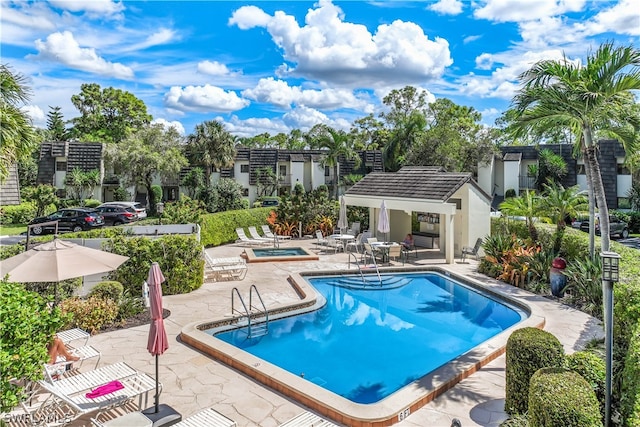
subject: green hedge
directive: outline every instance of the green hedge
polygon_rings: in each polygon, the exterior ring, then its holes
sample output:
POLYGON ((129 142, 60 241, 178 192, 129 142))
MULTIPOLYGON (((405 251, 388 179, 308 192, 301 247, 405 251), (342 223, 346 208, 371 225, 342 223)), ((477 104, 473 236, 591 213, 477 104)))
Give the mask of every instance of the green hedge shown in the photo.
POLYGON ((105 249, 111 252, 127 256, 131 258, 109 275, 110 280, 115 280, 123 284, 125 291, 129 291, 133 295, 140 295, 143 282, 147 279, 149 270, 153 262, 158 262, 166 280, 162 285, 163 295, 170 295, 188 293, 200 287, 203 283, 204 267, 201 244, 194 236, 174 235, 168 235, 155 239, 151 239, 144 237, 135 237, 117 236, 104 243, 105 249))
POLYGON ((505 371, 506 387, 505 411, 509 414, 526 414, 529 398, 529 382, 534 373, 539 369, 547 367, 561 367, 564 362, 564 349, 556 337, 550 333, 536 328, 529 327, 514 331, 508 339, 506 347, 506 366, 505 371))
POLYGON ((541 368, 531 378, 529 390, 529 407, 528 418, 530 427, 557 427, 561 426, 590 427, 603 426, 597 398, 589 383, 578 373, 561 368, 541 368))
POLYGON ((581 375, 590 385, 594 391, 600 405, 600 412, 604 418, 605 398, 605 388, 606 368, 605 361, 601 358, 594 354, 586 351, 579 351, 567 356, 565 360, 567 368, 581 375))
POLYGON ((621 406, 626 427, 640 427, 640 324, 638 324, 631 335, 630 341, 626 357, 624 363, 624 368, 622 372, 622 389, 621 406))
POLYGON ((205 247, 218 246, 224 244, 235 242, 238 238, 235 229, 241 227, 246 228, 250 226, 256 226, 259 230, 261 225, 268 224, 266 220, 273 208, 267 207, 259 208, 228 211, 204 215, 202 219, 201 230, 201 242, 205 247))

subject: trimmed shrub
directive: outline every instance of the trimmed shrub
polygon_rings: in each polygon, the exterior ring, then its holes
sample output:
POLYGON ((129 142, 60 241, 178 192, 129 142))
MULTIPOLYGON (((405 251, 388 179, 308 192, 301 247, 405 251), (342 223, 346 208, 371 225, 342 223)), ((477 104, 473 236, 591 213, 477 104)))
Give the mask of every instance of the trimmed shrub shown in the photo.
POLYGON ((18 205, 9 205, 0 207, 0 224, 25 224, 32 220, 36 216, 37 208, 35 203, 31 202, 25 202, 18 205))
POLYGON ((67 299, 60 304, 60 309, 63 314, 72 314, 72 319, 66 328, 81 328, 93 334, 105 326, 114 322, 118 313, 118 307, 116 303, 109 299, 104 299, 93 296, 86 299, 81 299, 77 297, 67 299))
POLYGON ((122 297, 119 302, 118 307, 118 312, 117 316, 116 321, 123 321, 140 313, 144 311, 145 309, 142 297, 138 295, 141 293, 135 294, 138 296, 132 296, 131 292, 127 290, 123 293, 122 297))
POLYGON ((162 285, 163 295, 170 295, 187 293, 199 288, 203 284, 204 262, 202 255, 202 246, 194 236, 174 235, 168 235, 155 239, 150 239, 143 237, 116 236, 103 244, 106 250, 115 253, 128 256, 130 259, 113 272, 109 273, 109 279, 118 281, 123 284, 125 291, 129 291, 133 295, 140 294, 142 284, 147 278, 150 267, 154 261, 158 262, 166 280, 162 285))
POLYGON ((598 403, 595 393, 587 381, 575 372, 560 368, 542 368, 532 376, 529 389, 529 407, 528 418, 530 427, 549 427, 568 426, 583 427, 603 425, 598 403))
POLYGON ((549 367, 561 367, 564 362, 564 351, 562 345, 555 336, 548 332, 535 328, 530 327, 514 331, 508 339, 506 349, 506 388, 505 411, 509 414, 522 414, 527 412, 529 397, 529 382, 534 373, 540 368, 549 367))
POLYGON ((89 294, 89 297, 94 296, 105 299, 110 299, 115 302, 118 303, 122 297, 124 290, 123 286, 120 282, 116 281, 102 281, 95 285, 89 294))
POLYGON ((515 189, 510 188, 506 190, 504 196, 505 199, 516 197, 516 193, 515 189))
POLYGON ((627 355, 624 362, 624 368, 622 372, 622 387, 621 408, 626 425, 630 427, 640 427, 640 324, 638 324, 635 329, 629 344, 627 355))
POLYGON ((246 228, 250 226, 260 226, 267 223, 267 219, 270 213, 273 209, 268 207, 262 208, 235 210, 208 214, 202 217, 201 230, 201 242, 206 247, 217 246, 234 242, 238 239, 235 229, 239 227, 246 228))
POLYGON ((605 388, 606 368, 604 360, 592 353, 585 351, 579 351, 565 357, 565 362, 568 369, 577 373, 583 377, 591 386, 595 393, 600 406, 601 415, 604 416, 605 398, 605 388))
POLYGON ((94 208, 98 207, 101 203, 99 200, 93 199, 85 199, 84 202, 84 206, 87 208, 94 208))

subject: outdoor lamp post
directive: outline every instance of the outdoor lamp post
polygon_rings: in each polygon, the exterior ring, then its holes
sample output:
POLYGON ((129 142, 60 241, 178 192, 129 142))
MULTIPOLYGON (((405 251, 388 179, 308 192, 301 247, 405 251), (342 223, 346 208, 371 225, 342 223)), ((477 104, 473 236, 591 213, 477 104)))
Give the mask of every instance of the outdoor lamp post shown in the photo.
POLYGON ((619 265, 620 255, 614 252, 601 252, 602 268, 602 280, 604 303, 605 333, 606 372, 605 387, 605 427, 611 426, 611 403, 612 381, 613 345, 613 284, 619 280, 619 265))
POLYGON ((164 203, 160 202, 156 204, 156 210, 159 216, 159 225, 161 225, 161 217, 164 210, 164 203))

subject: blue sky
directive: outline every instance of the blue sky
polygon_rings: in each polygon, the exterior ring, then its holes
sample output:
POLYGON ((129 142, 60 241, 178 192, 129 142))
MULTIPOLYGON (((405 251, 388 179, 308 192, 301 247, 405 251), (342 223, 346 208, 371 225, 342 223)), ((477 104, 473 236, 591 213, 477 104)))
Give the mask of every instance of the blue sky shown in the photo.
POLYGON ((265 132, 275 134, 296 128, 307 130, 317 122, 348 130, 355 119, 383 111, 382 99, 390 90, 410 85, 426 90, 431 100, 444 97, 482 112, 485 124, 491 124, 507 108, 517 86, 517 76, 540 59, 560 59, 564 53, 570 60, 581 61, 604 40, 637 46, 640 35, 640 10, 636 0, 602 1, 571 0, 379 1, 127 1, 93 0, 12 1, 2 0, 0 13, 1 61, 29 78, 34 97, 25 108, 37 126, 45 127, 49 106, 60 106, 66 120, 79 114, 71 102, 71 96, 80 92, 81 83, 95 83, 128 91, 144 101, 155 121, 174 125, 186 135, 204 120, 220 120, 233 135, 249 136, 265 132))

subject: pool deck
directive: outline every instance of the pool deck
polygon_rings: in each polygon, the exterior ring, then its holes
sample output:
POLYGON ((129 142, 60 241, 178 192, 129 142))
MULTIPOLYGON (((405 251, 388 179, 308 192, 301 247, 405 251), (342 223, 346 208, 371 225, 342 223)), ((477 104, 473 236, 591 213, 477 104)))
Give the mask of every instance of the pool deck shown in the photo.
MULTIPOLYGON (((185 417, 210 406, 235 421, 239 427, 274 427, 308 409, 237 371, 182 343, 179 336, 184 327, 198 320, 206 321, 216 317, 229 316, 231 309, 231 290, 236 286, 242 295, 248 295, 250 285, 256 285, 268 309, 279 308, 299 301, 299 297, 286 280, 290 274, 303 271, 342 270, 347 269, 348 257, 345 253, 331 254, 320 253, 319 261, 300 261, 250 264, 244 280, 205 283, 201 288, 186 295, 164 296, 164 307, 172 312, 165 321, 170 347, 159 359, 163 390, 160 401, 173 407, 185 417)), ((409 427, 438 426, 449 427, 453 418, 459 419, 463 426, 497 426, 507 417, 503 410, 504 402, 504 370, 505 358, 503 354, 437 398, 395 425, 409 427)), ((569 353, 579 349, 590 340, 603 335, 601 323, 597 319, 548 299, 496 281, 477 273, 477 262, 473 258, 462 264, 457 257, 455 264, 447 265, 438 250, 421 249, 418 259, 410 258, 408 265, 436 265, 480 282, 493 289, 514 297, 543 311, 546 323, 544 329, 554 334, 569 353)), ((101 365, 122 361, 153 376, 155 372, 155 359, 146 350, 149 326, 143 326, 95 335, 90 340, 90 344, 102 352, 101 365)), ((236 245, 227 245, 206 250, 212 258, 238 256, 245 249, 236 245)), ((285 243, 281 246, 303 246, 316 253, 315 239, 302 239, 285 243)), ((74 422, 72 426, 91 426, 88 415, 74 422)))

